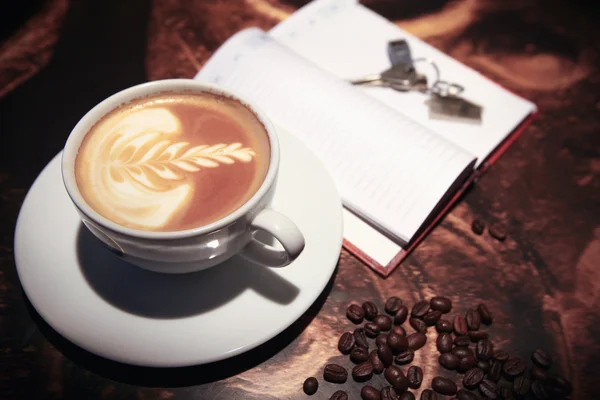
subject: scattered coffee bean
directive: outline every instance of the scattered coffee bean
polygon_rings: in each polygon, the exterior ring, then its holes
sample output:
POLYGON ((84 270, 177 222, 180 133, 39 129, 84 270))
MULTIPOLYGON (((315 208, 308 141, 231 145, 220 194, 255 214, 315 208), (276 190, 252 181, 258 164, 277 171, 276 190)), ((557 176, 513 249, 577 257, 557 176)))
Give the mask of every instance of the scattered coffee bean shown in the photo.
POLYGON ((488 339, 489 335, 487 332, 483 331, 469 331, 467 334, 471 341, 473 342, 477 342, 481 340, 488 339))
POLYGON ((395 316, 403 304, 402 300, 399 298, 395 296, 393 296, 388 299, 385 304, 385 311, 389 314, 393 316, 395 316))
POLYGON ((414 358, 414 354, 415 354, 413 350, 407 350, 398 354, 395 359, 396 364, 403 365, 408 364, 412 362, 414 358))
POLYGON ((397 354, 408 349, 408 339, 404 336, 392 331, 388 335, 387 342, 387 346, 391 349, 393 354, 397 354))
POLYGON ((494 354, 493 358, 501 363, 503 363, 509 359, 509 355, 506 351, 500 350, 498 350, 494 352, 494 354))
POLYGON ((525 396, 529 391, 530 387, 530 383, 531 383, 528 377, 523 376, 519 376, 514 380, 513 385, 513 393, 517 396, 525 396))
POLYGON ((439 334, 436 340, 436 344, 437 350, 441 353, 447 353, 451 351, 452 349, 452 334, 443 332, 439 334))
POLYGON ((460 347, 468 347, 471 342, 470 338, 469 337, 465 335, 466 336, 456 336, 454 340, 454 345, 460 347))
POLYGON ((369 347, 368 341, 366 335, 365 329, 363 328, 356 328, 354 332, 355 343, 357 346, 361 346, 367 348, 369 347))
POLYGON ((377 350, 374 350, 369 353, 369 360, 373 366, 373 370, 374 374, 379 374, 383 372, 385 368, 384 364, 377 354, 377 350))
POLYGON ((481 322, 485 324, 485 325, 489 325, 492 324, 493 318, 492 319, 492 314, 489 310, 485 304, 479 304, 477 308, 477 310, 479 313, 481 322))
POLYGON ((441 319, 436 322, 436 329, 440 334, 441 332, 452 333, 453 331, 453 327, 452 322, 449 321, 445 319, 441 319))
POLYGON ((455 370, 458 366, 460 361, 459 357, 451 353, 444 353, 446 354, 441 354, 438 359, 438 362, 445 368, 451 370, 455 370))
POLYGON ((466 314, 465 318, 467 323, 467 326, 470 331, 475 331, 479 330, 481 321, 479 313, 475 310, 473 309, 469 309, 466 314))
POLYGON ((379 357, 385 366, 388 367, 392 364, 393 360, 393 355, 391 349, 386 345, 380 345, 377 350, 378 354, 379 357))
POLYGON ((338 347, 339 351, 343 354, 349 354, 354 346, 355 344, 355 339, 353 333, 349 332, 345 332, 340 338, 338 342, 338 347))
POLYGON ((472 355, 468 355, 468 356, 460 358, 460 360, 457 369, 460 373, 464 373, 470 369, 475 367, 477 363, 477 359, 472 355))
POLYGON ((397 325, 392 327, 392 331, 397 333, 405 337, 407 336, 407 332, 406 331, 402 326, 397 325))
POLYGON ((349 320, 356 324, 358 324, 362 323, 365 315, 365 313, 362 307, 361 307, 356 304, 351 304, 347 309, 346 315, 349 320))
POLYGON ((343 367, 337 364, 326 364, 324 371, 323 376, 326 381, 333 383, 345 383, 347 379, 347 370, 343 367))
POLYGON ((408 380, 399 367, 393 365, 385 369, 384 377, 397 392, 400 393, 407 390, 409 386, 409 382, 408 380))
POLYGON ((373 365, 368 361, 362 363, 357 365, 353 368, 352 373, 353 379, 357 382, 364 382, 370 379, 373 375, 373 365))
POLYGON ((539 366, 543 368, 548 369, 551 367, 552 363, 552 356, 548 353, 542 349, 538 349, 533 352, 533 353, 531 357, 532 361, 539 366))
POLYGON ((409 322, 412 328, 417 332, 426 332, 427 330, 427 325, 422 319, 414 317, 409 318, 409 322))
POLYGON ((497 387, 496 383, 491 381, 487 379, 483 379, 479 385, 479 390, 481 394, 490 399, 496 399, 497 397, 497 387))
POLYGON ((478 359, 483 360, 489 360, 493 358, 494 354, 494 349, 493 344, 490 340, 486 339, 478 342, 477 341, 476 351, 476 355, 478 359))
POLYGON ((426 389, 421 393, 420 400, 438 400, 438 396, 437 395, 434 391, 430 389, 426 389))
POLYGON ((380 400, 380 391, 375 388, 371 386, 367 385, 368 386, 364 386, 361 390, 361 398, 364 400, 380 400))
POLYGON ((435 325, 437 321, 441 318, 442 314, 441 312, 436 310, 431 310, 433 311, 430 311, 422 318, 425 323, 427 326, 431 326, 435 325))
POLYGON ((504 241, 506 237, 506 230, 505 226, 499 223, 494 223, 489 226, 488 231, 491 236, 500 241, 504 241))
POLYGON ((408 391, 399 395, 398 400, 415 400, 415 396, 412 392, 408 391))
POLYGON ((519 358, 511 358, 505 362, 503 366, 503 372, 509 379, 513 379, 518 376, 523 374, 527 365, 519 358))
POLYGON ((337 390, 330 398, 330 400, 348 400, 348 393, 342 390, 337 390))
POLYGON ((442 312, 443 314, 447 313, 451 310, 452 306, 452 304, 451 300, 445 297, 441 296, 434 296, 430 301, 430 307, 432 310, 436 310, 442 312))
POLYGON ((462 389, 458 390, 458 391, 456 396, 458 400, 477 400, 478 398, 479 397, 475 394, 469 391, 462 389))
POLYGON ((422 318, 429 310, 429 302, 424 300, 423 300, 414 304, 411 313, 412 316, 418 318, 422 318))
POLYGON ((471 228, 472 232, 476 234, 477 235, 481 235, 483 232, 485 228, 485 223, 482 221, 478 219, 476 219, 472 221, 471 228))
POLYGON ((502 373, 502 367, 503 363, 497 360, 492 360, 491 363, 490 370, 487 376, 488 379, 494 382, 498 382, 500 380, 502 373))
POLYGON ((456 335, 466 335, 468 331, 468 329, 466 321, 464 317, 460 315, 456 315, 454 318, 453 323, 453 328, 456 335))
POLYGON ((547 370, 536 365, 533 365, 530 371, 530 375, 532 379, 541 380, 541 381, 545 381, 550 379, 550 374, 547 370))
POLYGON ((372 302, 371 301, 367 301, 362 304, 362 307, 365 314, 365 318, 370 321, 372 321, 378 314, 378 309, 376 305, 372 302))
POLYGON ((303 385, 303 389, 304 393, 310 396, 316 393, 318 389, 318 382, 316 378, 314 377, 309 377, 304 381, 303 385))
POLYGON ((404 305, 400 307, 400 308, 395 315, 393 323, 396 325, 400 325, 404 323, 406 320, 408 316, 408 310, 407 306, 404 305))
POLYGON ((376 342, 376 346, 378 347, 383 344, 383 345, 387 344, 387 337, 388 335, 384 333, 378 335, 375 342, 376 342))
POLYGON ((478 387, 479 383, 483 380, 484 376, 484 372, 478 368, 470 368, 465 374, 463 378, 463 384, 466 388, 470 389, 474 389, 478 387))
POLYGON ((473 350, 467 347, 456 347, 452 349, 452 353, 456 355, 461 358, 474 355, 473 350))
POLYGON ((546 383, 542 381, 534 381, 531 385, 531 391, 535 398, 541 400, 546 400, 550 399, 546 385, 546 383))
POLYGON ((382 331, 389 331, 391 328, 392 324, 392 320, 389 316, 382 314, 378 314, 373 321, 381 330, 382 331))
POLYGON ((395 389, 393 387, 387 386, 388 387, 384 387, 381 391, 381 400, 399 400, 399 396, 395 389))
POLYGON ((452 380, 438 376, 438 377, 433 378, 431 385, 432 389, 438 393, 443 395, 450 396, 455 395, 458 389, 456 385, 452 380))
POLYGON ((572 393, 572 384, 565 378, 559 375, 556 375, 550 379, 549 382, 551 388, 550 393, 555 397, 566 397, 572 393))
POLYGON ((409 382, 409 387, 413 389, 417 389, 421 386, 423 379, 424 374, 422 369, 420 367, 416 366, 410 366, 407 372, 407 378, 409 382))
POLYGON ((352 350, 350 354, 350 358, 353 362, 358 364, 367 361, 369 356, 369 352, 367 348, 362 346, 361 346, 356 345, 352 350))
POLYGON ((485 373, 488 373, 490 369, 491 366, 490 361, 484 360, 478 360, 476 366, 480 369, 485 373))
POLYGON ((418 332, 412 334, 407 337, 409 349, 413 350, 417 350, 421 348, 426 344, 427 338, 425 334, 423 333, 418 332))
POLYGON ((377 325, 373 322, 369 322, 364 325, 364 330, 367 337, 374 338, 381 332, 381 330, 378 325, 377 325))
POLYGON ((512 394, 511 390, 509 386, 498 386, 497 389, 497 397, 502 400, 508 400, 508 399, 512 400, 512 394))

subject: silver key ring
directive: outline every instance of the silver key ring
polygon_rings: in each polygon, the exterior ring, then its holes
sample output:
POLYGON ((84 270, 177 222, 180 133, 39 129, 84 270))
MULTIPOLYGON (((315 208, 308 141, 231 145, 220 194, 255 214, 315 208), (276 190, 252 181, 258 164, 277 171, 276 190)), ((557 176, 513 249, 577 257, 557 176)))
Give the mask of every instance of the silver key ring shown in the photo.
POLYGON ((436 63, 432 60, 428 58, 424 57, 420 57, 413 60, 413 64, 419 62, 423 62, 430 65, 434 69, 436 76, 436 78, 431 86, 428 91, 431 95, 432 92, 441 96, 447 96, 451 95, 456 96, 464 91, 464 87, 461 85, 455 83, 451 83, 447 81, 441 80, 441 76, 439 68, 436 63))

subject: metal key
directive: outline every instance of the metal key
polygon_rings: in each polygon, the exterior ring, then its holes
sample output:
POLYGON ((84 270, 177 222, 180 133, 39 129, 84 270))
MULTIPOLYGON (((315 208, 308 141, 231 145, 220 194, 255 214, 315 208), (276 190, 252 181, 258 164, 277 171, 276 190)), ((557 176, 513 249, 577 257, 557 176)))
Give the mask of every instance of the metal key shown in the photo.
POLYGON ((369 75, 355 80, 351 80, 350 83, 357 85, 369 85, 387 87, 403 92, 415 90, 422 92, 427 92, 427 77, 416 72, 416 71, 413 67, 405 64, 397 64, 379 74, 369 75))

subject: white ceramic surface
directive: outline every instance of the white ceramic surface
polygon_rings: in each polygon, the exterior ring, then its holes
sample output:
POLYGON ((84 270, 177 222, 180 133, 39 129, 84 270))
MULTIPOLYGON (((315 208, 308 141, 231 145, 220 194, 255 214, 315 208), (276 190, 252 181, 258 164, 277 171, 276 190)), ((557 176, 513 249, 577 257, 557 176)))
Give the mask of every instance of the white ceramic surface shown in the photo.
POLYGON ((80 347, 109 359, 141 366, 170 367, 196 365, 224 359, 252 349, 277 335, 301 316, 317 298, 333 274, 342 244, 342 205, 333 181, 318 159, 297 139, 279 130, 281 150, 280 174, 273 204, 295 221, 305 236, 306 248, 288 268, 276 269, 255 265, 236 257, 214 268, 189 274, 163 274, 151 272, 126 263, 106 249, 83 225, 61 182, 60 154, 53 159, 38 177, 28 194, 20 212, 15 235, 15 257, 19 276, 25 292, 38 313, 59 333, 80 347))

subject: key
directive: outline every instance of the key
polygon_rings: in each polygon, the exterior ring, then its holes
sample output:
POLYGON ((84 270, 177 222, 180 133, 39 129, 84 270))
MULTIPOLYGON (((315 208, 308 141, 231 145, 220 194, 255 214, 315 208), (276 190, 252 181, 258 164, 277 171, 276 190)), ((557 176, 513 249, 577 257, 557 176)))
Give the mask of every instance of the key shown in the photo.
POLYGON ((431 119, 442 120, 449 120, 468 123, 481 124, 482 120, 482 107, 459 96, 454 94, 450 94, 444 95, 434 92, 426 102, 429 108, 429 116, 431 119))
POLYGON ((396 64, 389 69, 379 74, 369 75, 355 80, 351 80, 350 83, 357 85, 369 85, 387 87, 400 91, 409 91, 414 90, 423 92, 427 91, 427 80, 426 76, 417 73, 414 68, 403 64, 396 64))

